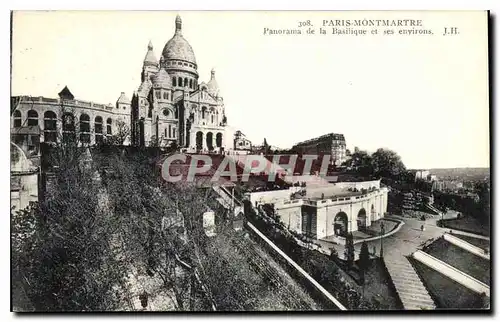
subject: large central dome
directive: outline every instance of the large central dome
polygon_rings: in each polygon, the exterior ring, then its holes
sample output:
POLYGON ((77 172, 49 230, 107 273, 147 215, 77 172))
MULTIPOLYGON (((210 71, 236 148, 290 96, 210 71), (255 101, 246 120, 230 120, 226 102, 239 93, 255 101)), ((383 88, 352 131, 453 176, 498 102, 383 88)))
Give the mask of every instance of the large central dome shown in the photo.
POLYGON ((179 15, 175 20, 176 30, 174 36, 167 42, 163 50, 162 54, 166 61, 175 60, 180 60, 188 62, 196 65, 196 61, 194 53, 192 47, 182 35, 181 31, 182 29, 182 21, 179 15))

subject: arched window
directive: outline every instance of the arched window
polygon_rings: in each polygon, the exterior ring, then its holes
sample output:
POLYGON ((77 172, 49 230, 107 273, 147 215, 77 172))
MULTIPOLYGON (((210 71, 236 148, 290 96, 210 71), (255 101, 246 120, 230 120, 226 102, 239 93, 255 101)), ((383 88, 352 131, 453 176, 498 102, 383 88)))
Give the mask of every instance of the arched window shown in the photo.
POLYGON ((211 114, 211 123, 214 123, 214 116, 215 115, 211 114))
POLYGON ((167 99, 167 92, 164 92, 163 94, 163 98, 166 99, 167 99))
POLYGON ((14 121, 14 126, 15 128, 23 126, 22 125, 22 116, 20 111, 18 110, 16 110, 13 115, 14 121))
POLYGON ((182 84, 182 78, 180 77, 178 77, 178 86, 180 87, 184 86, 182 84))
POLYGON ((217 133, 216 136, 216 146, 220 148, 221 146, 222 148, 222 133, 217 133))
POLYGON ((57 138, 57 117, 55 113, 51 111, 46 111, 44 114, 44 142, 56 142, 57 138))
POLYGON ((35 110, 31 110, 27 112, 28 120, 28 126, 37 126, 38 124, 38 114, 35 110))
POLYGON ((189 88, 191 88, 192 90, 193 81, 191 78, 189 81, 189 88))
POLYGON ((174 126, 172 129, 172 137, 175 138, 176 138, 176 129, 174 126))
POLYGON ((206 109, 206 108, 204 105, 202 108, 202 119, 205 119, 206 109))
POLYGON ((177 86, 177 82, 175 77, 172 78, 173 84, 173 86, 177 86))
POLYGON ((110 118, 108 118, 106 122, 107 125, 106 132, 107 135, 112 135, 112 119, 110 118))
POLYGON ((188 85, 188 80, 187 76, 184 80, 184 86, 187 87, 188 85))
POLYGON ((159 90, 157 90, 156 93, 156 97, 157 99, 161 99, 161 94, 159 90))
POLYGON ((75 122, 73 114, 69 113, 65 113, 63 116, 62 121, 63 134, 63 138, 64 142, 75 141, 76 137, 75 132, 75 122))
POLYGON ((85 114, 81 114, 80 119, 80 141, 83 143, 90 143, 90 119, 89 115, 85 114))
POLYGON ((101 116, 96 116, 95 119, 94 124, 95 138, 95 142, 98 143, 102 143, 103 141, 103 120, 101 116))

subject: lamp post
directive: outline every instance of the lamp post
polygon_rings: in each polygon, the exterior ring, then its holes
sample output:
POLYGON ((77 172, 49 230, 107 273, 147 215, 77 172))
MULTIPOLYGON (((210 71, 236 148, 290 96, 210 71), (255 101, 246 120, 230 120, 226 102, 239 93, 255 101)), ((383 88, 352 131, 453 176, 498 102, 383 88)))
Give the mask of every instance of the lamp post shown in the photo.
POLYGON ((380 257, 383 258, 383 243, 384 227, 384 223, 381 221, 380 225, 381 229, 381 242, 380 257))

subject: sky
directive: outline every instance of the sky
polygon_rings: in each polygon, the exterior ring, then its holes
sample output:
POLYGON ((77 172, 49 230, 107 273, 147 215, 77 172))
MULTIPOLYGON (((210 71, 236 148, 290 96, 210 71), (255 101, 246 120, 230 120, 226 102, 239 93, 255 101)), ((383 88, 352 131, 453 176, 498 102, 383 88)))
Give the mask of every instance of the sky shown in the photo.
POLYGON ((130 97, 140 84, 141 67, 150 40, 158 59, 166 42, 173 36, 175 15, 180 14, 183 21, 183 34, 195 51, 200 81, 209 81, 211 68, 215 69, 229 124, 245 133, 254 144, 262 144, 264 137, 270 145, 286 148, 297 142, 332 132, 344 134, 348 148, 353 150, 354 146, 372 152, 381 147, 395 150, 408 168, 489 167, 489 130, 487 33, 486 14, 482 12, 299 12, 231 11, 187 12, 148 11, 140 12, 101 11, 89 12, 48 11, 30 12, 14 12, 12 36, 12 95, 25 95, 55 97, 66 84, 77 99, 107 104, 114 103, 122 91, 130 97), (434 35, 376 35, 356 36, 331 34, 332 27, 324 27, 328 35, 263 35, 264 29, 298 29, 298 23, 310 20, 315 29, 321 27, 323 20, 370 19, 422 19, 423 29, 433 30, 434 35), (443 27, 458 27, 460 35, 442 36, 443 27))

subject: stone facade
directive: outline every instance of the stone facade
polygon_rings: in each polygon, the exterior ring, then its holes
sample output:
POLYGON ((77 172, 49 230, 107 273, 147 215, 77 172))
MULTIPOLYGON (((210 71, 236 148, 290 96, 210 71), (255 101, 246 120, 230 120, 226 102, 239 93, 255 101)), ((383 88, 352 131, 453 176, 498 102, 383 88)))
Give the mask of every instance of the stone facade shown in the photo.
POLYGON ((384 217, 387 211, 388 191, 385 187, 364 194, 360 194, 349 196, 341 196, 316 200, 306 198, 294 200, 285 200, 274 204, 276 212, 282 222, 292 230, 298 233, 309 235, 317 239, 321 239, 330 236, 343 236, 347 233, 359 230, 370 225, 374 222, 384 217))
MULTIPOLYGON (((61 138, 66 136, 77 135, 82 142, 93 144, 106 137, 117 133, 122 125, 128 127, 130 126, 130 105, 124 93, 122 93, 114 106, 110 104, 106 105, 80 100, 62 98, 64 97, 54 98, 23 96, 18 96, 11 118, 11 135, 16 136, 27 131, 22 131, 31 128, 39 131, 31 131, 33 137, 35 132, 39 132, 39 142, 55 142, 61 138)), ((123 144, 130 144, 129 138, 123 144)))

